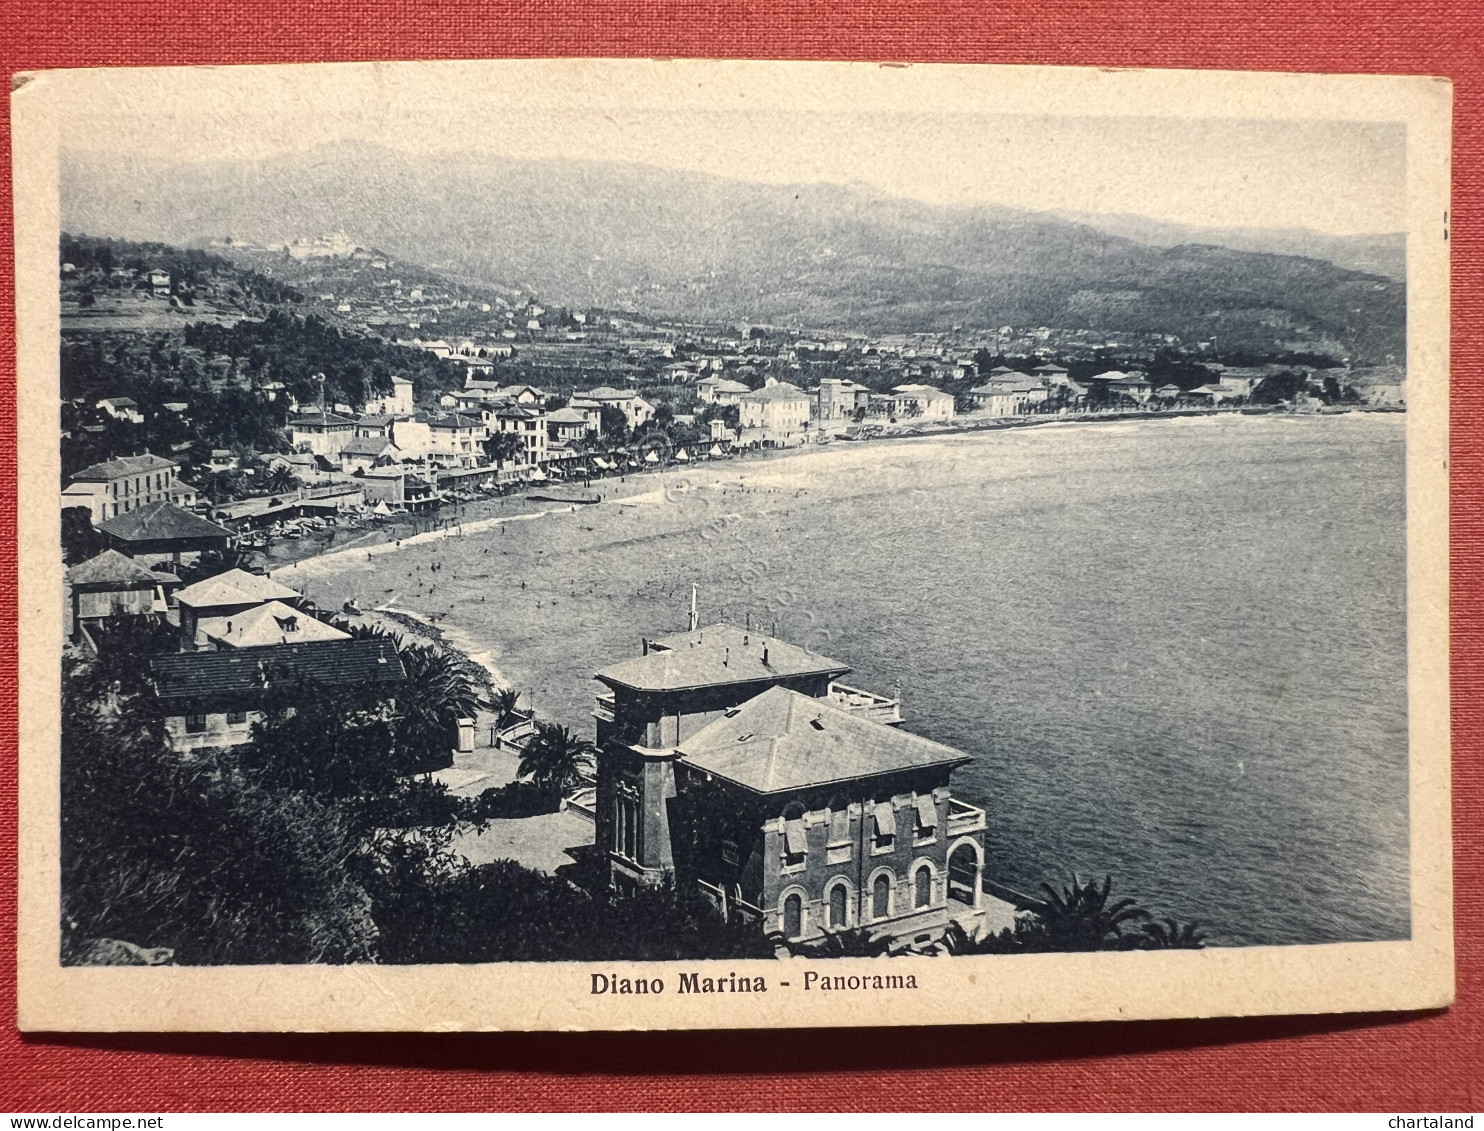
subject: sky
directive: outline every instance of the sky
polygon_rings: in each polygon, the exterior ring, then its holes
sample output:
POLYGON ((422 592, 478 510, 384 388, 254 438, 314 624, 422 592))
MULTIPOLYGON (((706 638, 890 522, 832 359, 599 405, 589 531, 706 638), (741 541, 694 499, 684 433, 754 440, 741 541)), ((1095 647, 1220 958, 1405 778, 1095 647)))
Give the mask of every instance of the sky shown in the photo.
POLYGON ((1008 113, 982 109, 983 99, 946 110, 940 98, 926 109, 839 109, 839 99, 813 110, 775 98, 716 97, 657 105, 653 98, 626 99, 577 83, 558 91, 459 82, 407 83, 405 74, 375 76, 348 88, 291 85, 257 92, 233 89, 233 83, 80 100, 60 125, 64 148, 142 153, 179 160, 262 159, 350 138, 416 153, 455 152, 622 161, 772 183, 829 182, 868 184, 884 192, 940 204, 982 203, 1043 210, 1137 215, 1199 226, 1307 228, 1337 235, 1405 230, 1405 126, 1396 122, 1157 115, 1008 113))

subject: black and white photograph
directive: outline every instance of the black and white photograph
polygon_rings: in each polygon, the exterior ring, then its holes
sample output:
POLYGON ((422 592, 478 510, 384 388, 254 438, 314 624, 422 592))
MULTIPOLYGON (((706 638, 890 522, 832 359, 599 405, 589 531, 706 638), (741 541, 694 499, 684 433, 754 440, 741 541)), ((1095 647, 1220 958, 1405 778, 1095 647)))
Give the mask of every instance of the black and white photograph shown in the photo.
POLYGON ((1447 89, 1429 79, 1087 72, 1072 69, 570 61, 52 73, 16 90, 22 298, 22 558, 27 596, 24 970, 39 970, 23 1003, 53 1028, 111 1027, 109 998, 144 1027, 600 1028, 924 1023, 1415 1007, 1449 1001, 1446 505, 1447 89), (25 164, 28 113, 50 161, 25 164))

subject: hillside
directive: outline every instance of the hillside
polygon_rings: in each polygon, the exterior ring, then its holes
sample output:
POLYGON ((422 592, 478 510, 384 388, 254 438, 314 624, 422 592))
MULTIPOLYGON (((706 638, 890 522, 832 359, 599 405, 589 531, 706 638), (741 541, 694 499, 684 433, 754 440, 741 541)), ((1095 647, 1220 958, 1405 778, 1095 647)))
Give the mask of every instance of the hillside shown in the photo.
POLYGON ((1344 269, 1324 260, 1194 244, 1159 247, 1048 214, 984 207, 944 207, 888 196, 860 186, 763 184, 603 162, 514 160, 484 155, 418 156, 350 142, 261 162, 182 165, 72 153, 63 161, 62 196, 64 221, 75 228, 178 242, 228 235, 262 244, 342 227, 359 241, 435 269, 545 296, 567 306, 609 308, 691 320, 748 321, 881 332, 939 330, 954 325, 1037 325, 1210 337, 1244 348, 1321 350, 1369 361, 1398 360, 1404 352, 1404 284, 1394 279, 1344 269))
POLYGON ((1406 269, 1406 233, 1386 233, 1362 235, 1334 235, 1307 229, 1256 229, 1205 227, 1170 223, 1136 215, 1057 212, 1059 218, 1093 227, 1108 234, 1156 247, 1166 248, 1184 244, 1215 245, 1233 250, 1325 260, 1343 269, 1404 281, 1406 269))
POLYGON ((284 425, 293 402, 316 403, 322 387, 327 402, 360 405, 367 397, 389 391, 393 374, 410 377, 424 402, 435 403, 439 392, 462 384, 462 367, 424 351, 382 340, 312 313, 296 290, 210 253, 161 245, 63 235, 60 248, 63 319, 60 349, 63 476, 104 458, 146 450, 169 453, 185 466, 188 478, 209 461, 211 449, 240 448, 262 452, 288 450, 284 425), (121 397, 135 400, 140 420, 120 419, 98 406, 104 399, 121 397), (156 271, 168 273, 170 282, 157 290, 150 277, 156 271))

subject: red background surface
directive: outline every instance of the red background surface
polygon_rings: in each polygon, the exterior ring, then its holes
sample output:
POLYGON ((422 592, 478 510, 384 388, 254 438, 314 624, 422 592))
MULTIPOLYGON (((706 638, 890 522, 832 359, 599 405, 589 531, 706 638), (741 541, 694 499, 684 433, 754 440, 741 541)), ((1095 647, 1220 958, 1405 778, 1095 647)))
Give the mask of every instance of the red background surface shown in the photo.
MULTIPOLYGON (((1479 602, 1484 590, 1480 502, 1484 487, 1484 279, 1480 258, 1484 171, 1484 37, 1478 12, 1468 2, 1251 0, 947 3, 669 3, 647 0, 580 7, 554 2, 264 2, 250 3, 0 0, 0 56, 5 72, 56 67, 559 55, 863 59, 1435 74, 1455 80, 1453 275, 1453 639, 1454 811, 1459 997, 1453 1009, 1432 1014, 1042 1026, 711 1034, 419 1036, 19 1036, 14 1029, 14 966, 0 972, 0 1109, 27 1111, 667 1109, 1075 1109, 1484 1110, 1484 707, 1479 602)), ((0 954, 13 955, 15 898, 14 309, 7 145, 0 235, 0 650, 0 954)))

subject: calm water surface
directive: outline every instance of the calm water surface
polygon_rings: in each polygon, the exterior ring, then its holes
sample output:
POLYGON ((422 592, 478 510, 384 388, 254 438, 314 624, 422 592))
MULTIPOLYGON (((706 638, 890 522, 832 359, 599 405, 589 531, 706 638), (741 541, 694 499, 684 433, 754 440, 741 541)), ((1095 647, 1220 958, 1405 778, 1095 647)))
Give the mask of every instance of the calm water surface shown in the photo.
POLYGON ((1243 417, 1056 426, 907 443, 844 445, 799 458, 719 465, 668 478, 669 494, 589 508, 357 564, 304 568, 310 592, 330 601, 353 596, 444 616, 521 687, 533 691, 538 711, 589 735, 593 669, 637 653, 639 637, 683 629, 692 581, 700 585, 704 621, 746 619, 854 665, 854 683, 903 695, 909 729, 967 750, 976 760, 955 776, 956 792, 988 809, 990 874, 1022 890, 1071 873, 1114 875, 1116 890, 1161 913, 1199 921, 1215 943, 1246 944, 1401 938, 1408 936, 1403 417, 1358 414, 1336 417, 1243 417))

